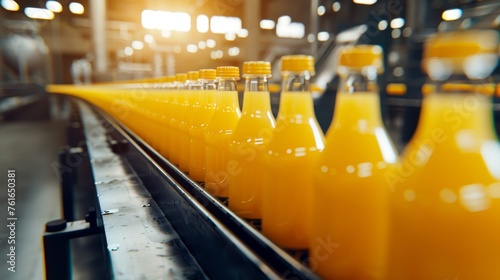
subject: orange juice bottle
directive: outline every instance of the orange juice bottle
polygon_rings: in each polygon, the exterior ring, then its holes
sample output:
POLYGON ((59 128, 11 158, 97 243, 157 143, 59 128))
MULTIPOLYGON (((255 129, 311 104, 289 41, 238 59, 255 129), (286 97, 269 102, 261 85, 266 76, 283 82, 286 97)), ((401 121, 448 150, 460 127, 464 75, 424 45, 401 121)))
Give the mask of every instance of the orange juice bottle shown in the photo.
POLYGON ((487 280, 500 279, 500 149, 500 144, 493 128, 491 97, 477 93, 483 90, 485 81, 495 68, 498 61, 498 35, 496 31, 482 30, 469 30, 437 34, 425 41, 422 65, 436 90, 424 97, 417 130, 402 155, 399 166, 386 176, 393 186, 391 217, 392 221, 388 265, 388 279, 478 279, 487 280))
POLYGON ((339 64, 337 71, 340 77, 339 89, 337 93, 333 120, 326 135, 325 148, 321 154, 314 174, 315 184, 314 188, 311 244, 309 250, 310 265, 323 279, 385 279, 384 274, 387 246, 390 189, 386 182, 384 175, 390 166, 395 166, 397 159, 397 153, 382 122, 376 76, 383 71, 382 49, 378 46, 370 45, 359 45, 351 47, 346 47, 340 51, 339 64), (324 248, 323 244, 333 244, 331 248, 324 248))
POLYGON ((180 73, 175 76, 176 81, 175 86, 172 93, 172 105, 170 109, 171 113, 170 123, 169 148, 170 156, 169 160, 175 165, 179 165, 181 156, 180 146, 181 144, 180 120, 182 116, 182 112, 184 104, 185 99, 185 95, 183 95, 183 91, 185 86, 185 80, 187 79, 187 75, 183 73, 180 73))
POLYGON ((262 229, 264 234, 278 245, 286 249, 301 250, 307 250, 309 244, 310 234, 313 182, 313 169, 324 146, 324 135, 318 124, 315 116, 312 96, 309 87, 309 81, 314 72, 314 57, 305 55, 282 56, 281 63, 281 68, 283 79, 280 105, 276 125, 266 150, 265 161, 265 181, 263 187, 262 212, 262 229))
POLYGON ((192 105, 194 102, 196 95, 196 91, 195 90, 198 85, 198 71, 191 71, 187 73, 185 87, 181 94, 184 96, 184 101, 181 106, 179 129, 181 137, 180 138, 180 156, 179 169, 185 172, 189 172, 190 152, 190 138, 191 116, 193 113, 192 105))
POLYGON ((171 118, 171 107, 172 91, 173 85, 175 81, 175 76, 169 76, 164 78, 163 82, 160 86, 161 90, 161 97, 159 100, 162 108, 160 116, 160 125, 161 123, 160 132, 160 141, 161 139, 160 148, 160 152, 164 158, 169 158, 169 134, 170 136, 169 122, 171 118))
POLYGON ((231 152, 231 162, 235 167, 230 174, 230 183, 228 192, 229 196, 229 208, 241 217, 254 220, 260 220, 261 216, 261 203, 264 168, 263 164, 264 148, 268 143, 275 125, 275 121, 271 111, 270 95, 268 89, 268 80, 271 76, 271 63, 262 61, 251 61, 243 63, 243 76, 245 79, 245 88, 243 102, 242 116, 234 131, 232 141, 230 148, 231 152))
POLYGON ((215 100, 217 91, 216 80, 216 69, 199 69, 199 79, 200 89, 195 90, 195 101, 193 107, 193 112, 191 116, 190 127, 190 150, 189 173, 190 178, 199 182, 203 182, 205 179, 206 147, 204 134, 210 120, 215 110, 215 100))
POLYGON ((221 66, 216 69, 218 81, 218 87, 215 110, 211 119, 205 131, 206 153, 205 187, 207 191, 225 203, 228 197, 229 175, 233 168, 230 161, 230 154, 229 147, 233 132, 241 116, 238 100, 237 81, 239 78, 239 71, 238 67, 226 66, 221 66))

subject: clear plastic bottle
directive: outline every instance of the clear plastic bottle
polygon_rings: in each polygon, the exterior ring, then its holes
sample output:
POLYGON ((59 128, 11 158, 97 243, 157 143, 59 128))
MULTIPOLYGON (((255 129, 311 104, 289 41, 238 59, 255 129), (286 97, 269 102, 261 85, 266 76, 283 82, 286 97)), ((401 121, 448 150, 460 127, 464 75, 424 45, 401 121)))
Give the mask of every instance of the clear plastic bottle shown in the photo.
POLYGON ((262 212, 262 229, 264 234, 280 246, 287 249, 302 250, 307 250, 309 246, 310 234, 313 182, 313 171, 320 154, 324 147, 324 135, 318 124, 314 111, 313 100, 309 86, 310 77, 315 74, 313 57, 304 55, 292 55, 281 57, 281 68, 283 79, 280 105, 276 125, 266 150, 265 158, 266 164, 263 189, 262 212))
POLYGON ((184 101, 181 106, 181 114, 179 126, 179 130, 181 135, 180 140, 180 150, 179 169, 185 172, 189 172, 190 152, 190 143, 191 135, 190 137, 191 117, 193 114, 193 106, 194 100, 196 96, 197 90, 200 86, 198 82, 198 71, 191 71, 187 73, 185 87, 181 94, 184 96, 184 101))
POLYGON ((162 111, 160 117, 161 128, 160 131, 160 137, 161 141, 160 146, 160 152, 164 158, 169 158, 169 137, 171 132, 170 125, 170 120, 172 116, 171 110, 173 102, 173 94, 172 90, 175 80, 175 76, 169 76, 165 78, 164 82, 161 86, 163 96, 160 101, 162 107, 162 111))
POLYGON ((216 78, 216 69, 199 69, 199 80, 200 88, 198 91, 198 97, 199 105, 195 102, 191 121, 191 125, 189 130, 191 139, 190 140, 190 150, 189 173, 190 178, 199 182, 204 182, 205 178, 206 152, 205 131, 212 116, 215 110, 215 100, 217 91, 216 78))
POLYGON ((229 199, 229 208, 241 217, 248 219, 257 220, 261 220, 262 196, 262 187, 264 171, 264 162, 263 157, 265 152, 264 148, 269 143, 272 132, 275 126, 275 121, 271 111, 270 95, 268 89, 268 80, 271 76, 271 63, 262 61, 251 61, 243 63, 243 75, 245 82, 242 116, 234 131, 231 146, 231 162, 236 166, 230 174, 229 199))
POLYGON ((337 94, 333 119, 326 135, 325 148, 322 153, 315 171, 315 178, 311 243, 309 254, 311 265, 317 274, 326 279, 384 279, 387 244, 390 189, 385 180, 385 172, 397 163, 397 152, 382 122, 377 81, 377 77, 383 70, 382 50, 379 46, 370 45, 346 46, 340 53, 338 71, 340 78, 339 88, 337 94), (322 247, 326 243, 338 244, 330 251, 322 247))
POLYGON ((230 153, 229 149, 233 132, 241 116, 238 99, 237 82, 239 79, 239 71, 238 67, 228 66, 221 66, 216 68, 218 81, 218 88, 216 100, 216 107, 212 117, 205 131, 206 151, 205 187, 207 191, 218 198, 225 203, 227 202, 229 181, 230 180, 229 173, 233 171, 233 167, 230 163, 230 153))
POLYGON ((500 149, 500 144, 494 130, 491 98, 481 93, 498 62, 499 39, 497 31, 481 30, 470 30, 436 34, 425 42, 422 65, 436 91, 424 96, 417 130, 402 154, 399 166, 387 175, 387 179, 393 186, 394 191, 392 195, 390 243, 387 280, 405 279, 414 280, 441 279, 478 279, 487 280, 500 279, 500 149))
POLYGON ((172 93, 172 101, 171 112, 170 127, 171 131, 169 139, 170 160, 174 165, 179 165, 181 156, 181 144, 184 139, 181 134, 180 129, 180 122, 183 112, 185 108, 185 103, 186 97, 184 93, 185 89, 185 82, 188 76, 184 73, 180 73, 175 76, 176 80, 175 84, 175 88, 172 93))

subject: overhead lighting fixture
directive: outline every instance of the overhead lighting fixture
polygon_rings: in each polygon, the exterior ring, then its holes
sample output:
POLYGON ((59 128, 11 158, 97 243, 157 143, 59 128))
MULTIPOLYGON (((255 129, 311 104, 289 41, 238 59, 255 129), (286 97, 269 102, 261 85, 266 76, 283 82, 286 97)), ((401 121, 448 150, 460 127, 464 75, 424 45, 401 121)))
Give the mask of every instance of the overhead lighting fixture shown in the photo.
POLYGON ((130 56, 134 53, 134 51, 132 47, 127 46, 126 48, 125 46, 124 53, 125 55, 130 56))
POLYGON ((198 48, 200 49, 204 49, 208 46, 207 45, 205 41, 199 41, 198 44, 198 48))
POLYGON ((198 50, 198 46, 195 44, 188 44, 186 47, 186 51, 190 53, 196 53, 198 50))
POLYGON ((144 44, 143 42, 138 40, 133 40, 135 41, 132 41, 131 45, 133 49, 140 50, 144 48, 144 44))
POLYGON ((153 35, 149 34, 147 34, 144 36, 144 40, 145 42, 150 44, 154 42, 155 41, 153 35))
POLYGON ((260 27, 261 29, 270 30, 274 28, 275 26, 275 22, 272 20, 266 19, 264 19, 260 21, 260 27))
POLYGON ((357 4, 366 5, 372 5, 376 3, 378 1, 376 0, 353 0, 353 3, 357 4))
POLYGON ((237 47, 232 47, 228 49, 228 55, 231 56, 238 56, 240 52, 240 49, 237 47))
POLYGON ((25 8, 24 12, 29 18, 36 19, 47 20, 51 20, 54 18, 54 14, 53 12, 46 9, 40 8, 29 7, 25 8))
POLYGON ((223 51, 221 50, 217 50, 216 53, 217 58, 220 59, 223 57, 223 51))
POLYGON ((185 13, 164 11, 144 10, 141 14, 141 22, 142 26, 146 29, 150 29, 165 30, 173 31, 186 32, 190 31, 191 27, 191 18, 189 14, 185 13))
POLYGON ((216 41, 212 39, 208 39, 206 42, 207 47, 210 48, 214 48, 216 45, 216 41))
POLYGON ((278 37, 287 38, 292 38, 299 39, 304 37, 305 31, 305 27, 303 23, 297 22, 292 22, 288 23, 285 21, 279 21, 278 19, 278 23, 276 27, 276 34, 278 37))
POLYGON ((2 0, 1 3, 2 7, 6 10, 11 11, 18 11, 20 7, 19 6, 17 2, 13 0, 2 0))
POLYGON ((225 34, 225 39, 228 41, 234 41, 236 38, 236 34, 232 33, 233 32, 229 32, 225 34))
POLYGON ((397 29, 403 27, 405 23, 405 20, 402 18, 394 18, 396 19, 392 19, 390 23, 390 27, 394 29, 397 29))
POLYGON ((69 5, 69 7, 70 11, 74 14, 83 14, 84 12, 84 7, 81 3, 75 2, 71 2, 69 5))
POLYGON ((241 38, 245 38, 248 37, 249 32, 248 31, 247 29, 239 29, 241 30, 237 31, 236 35, 241 38))
POLYGON ((387 29, 388 25, 388 22, 385 20, 381 20, 378 24, 378 29, 382 31, 386 29, 387 29))
POLYGON ((461 18, 461 17, 463 13, 462 9, 456 8, 457 9, 453 9, 445 10, 442 14, 442 19, 446 21, 453 21, 458 19, 461 18))
POLYGON ((320 16, 324 15, 326 11, 326 10, 325 6, 322 5, 318 7, 317 10, 317 14, 320 16))
POLYGON ((332 8, 333 12, 337 12, 341 9, 341 5, 340 2, 335 2, 332 4, 332 8))
POLYGON ((292 22, 290 21, 292 21, 290 16, 286 15, 279 17, 277 22, 279 23, 277 24, 288 24, 292 22))
POLYGON ((199 15, 197 18, 197 31, 201 33, 207 33, 209 29, 209 20, 208 16, 204 15, 199 15))
POLYGON ((47 1, 46 4, 46 8, 51 11, 55 13, 59 13, 62 12, 63 8, 61 4, 59 2, 55 1, 47 1))
POLYGON ((319 32, 317 36, 318 41, 325 41, 329 40, 330 36, 329 32, 323 31, 321 32, 319 32))
POLYGON ((212 33, 219 34, 227 34, 225 33, 231 32, 236 33, 238 30, 242 29, 242 21, 240 18, 236 17, 216 16, 212 16, 210 19, 210 29, 212 33))
POLYGON ((170 38, 171 36, 171 31, 167 30, 161 30, 161 36, 165 38, 170 38))

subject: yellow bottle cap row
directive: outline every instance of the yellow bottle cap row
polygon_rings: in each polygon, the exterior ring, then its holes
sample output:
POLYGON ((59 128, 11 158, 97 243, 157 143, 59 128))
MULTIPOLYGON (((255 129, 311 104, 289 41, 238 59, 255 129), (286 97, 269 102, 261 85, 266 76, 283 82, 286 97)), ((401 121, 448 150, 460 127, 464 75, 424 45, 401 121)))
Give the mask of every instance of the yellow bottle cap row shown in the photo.
POLYGON ((488 30, 470 30, 464 31, 437 34, 426 41, 424 48, 424 58, 430 58, 434 57, 443 58, 463 58, 477 54, 487 54, 485 53, 496 54, 498 51, 498 35, 496 31, 488 30))
POLYGON ((383 62, 383 51, 381 47, 377 45, 358 45, 345 47, 340 51, 339 65, 344 66, 358 70, 368 66, 372 66, 376 67, 379 74, 384 71, 383 62))
POLYGON ((270 62, 262 61, 248 61, 243 63, 243 75, 264 75, 267 77, 271 77, 271 66, 270 62))
POLYGON ((214 80, 216 79, 216 70, 214 69, 200 69, 199 72, 199 79, 214 80))
POLYGON ((171 83, 175 82, 176 78, 176 76, 169 76, 165 77, 165 82, 170 83, 171 83))
POLYGON ((187 74, 187 80, 193 81, 197 81, 199 78, 199 71, 188 71, 187 74))
POLYGON ((175 75, 175 79, 177 82, 181 82, 182 83, 186 82, 187 78, 187 74, 185 73, 179 73, 175 75))
POLYGON ((239 78, 239 68, 234 66, 220 66, 216 68, 216 73, 217 77, 224 78, 239 78))
POLYGON ((286 55, 288 56, 283 56, 281 59, 281 71, 283 72, 287 71, 294 72, 303 72, 307 71, 310 72, 310 76, 315 74, 315 61, 313 57, 308 55, 286 55))
POLYGON ((480 79, 489 76, 494 69, 498 59, 498 49, 499 37, 497 31, 489 30, 469 30, 435 34, 425 42, 422 63, 422 67, 432 80, 443 80, 451 74, 464 73, 471 79, 480 79))

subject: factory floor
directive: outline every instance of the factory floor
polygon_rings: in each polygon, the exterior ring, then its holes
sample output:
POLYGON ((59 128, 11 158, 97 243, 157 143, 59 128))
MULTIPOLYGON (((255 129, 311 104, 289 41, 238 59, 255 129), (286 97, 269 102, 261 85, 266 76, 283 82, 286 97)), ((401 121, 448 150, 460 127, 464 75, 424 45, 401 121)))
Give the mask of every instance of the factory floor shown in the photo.
MULTIPOLYGON (((40 120, 0 121, 0 248, 0 279, 45 279, 44 260, 42 238, 46 222, 62 217, 60 186, 57 174, 53 167, 57 160, 58 149, 65 144, 65 121, 56 119, 40 120), (8 200, 7 185, 7 172, 10 168, 16 170, 15 215, 17 219, 15 226, 15 252, 16 260, 14 273, 8 270, 10 266, 7 262, 11 244, 8 244, 9 237, 7 204, 8 200)), ((88 237, 72 241, 73 253, 73 279, 97 279, 94 271, 90 268, 97 260, 91 256, 82 256, 81 252, 90 251, 94 246, 96 237, 88 237), (80 254, 75 256, 75 250, 80 254)))

